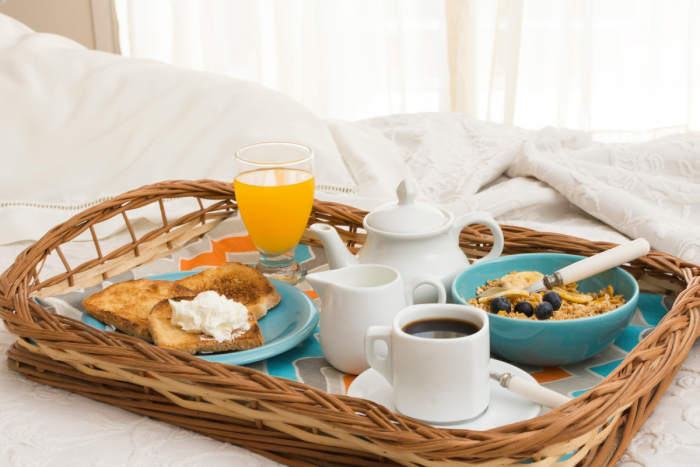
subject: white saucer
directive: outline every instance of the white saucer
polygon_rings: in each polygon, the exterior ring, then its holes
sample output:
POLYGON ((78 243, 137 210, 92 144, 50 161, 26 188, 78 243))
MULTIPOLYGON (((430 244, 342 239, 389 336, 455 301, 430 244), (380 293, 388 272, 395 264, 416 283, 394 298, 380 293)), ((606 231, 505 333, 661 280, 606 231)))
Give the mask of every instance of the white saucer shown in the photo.
MULTIPOLYGON (((484 414, 475 420, 451 424, 432 425, 439 428, 454 429, 465 429, 482 431, 530 419, 539 415, 542 406, 515 394, 502 387, 496 381, 490 380, 490 405, 484 414)), ((394 412, 396 411, 393 401, 393 395, 392 388, 383 377, 375 370, 370 368, 358 376, 352 383, 347 392, 348 396, 365 399, 381 405, 394 412)), ((535 379, 522 370, 512 365, 491 358, 489 365, 489 371, 500 373, 508 373, 533 383, 538 384, 535 379)))

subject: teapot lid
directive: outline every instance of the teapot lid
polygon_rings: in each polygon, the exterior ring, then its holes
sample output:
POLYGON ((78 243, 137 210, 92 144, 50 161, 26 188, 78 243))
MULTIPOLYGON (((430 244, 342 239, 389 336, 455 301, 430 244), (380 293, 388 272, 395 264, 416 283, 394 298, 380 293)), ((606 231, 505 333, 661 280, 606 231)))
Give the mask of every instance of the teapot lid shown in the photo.
POLYGON ((398 203, 391 203, 381 206, 369 214, 367 218, 367 223, 370 227, 387 232, 398 233, 414 233, 432 230, 445 224, 447 220, 444 214, 438 209, 426 203, 416 203, 417 188, 409 179, 404 179, 397 188, 398 203))

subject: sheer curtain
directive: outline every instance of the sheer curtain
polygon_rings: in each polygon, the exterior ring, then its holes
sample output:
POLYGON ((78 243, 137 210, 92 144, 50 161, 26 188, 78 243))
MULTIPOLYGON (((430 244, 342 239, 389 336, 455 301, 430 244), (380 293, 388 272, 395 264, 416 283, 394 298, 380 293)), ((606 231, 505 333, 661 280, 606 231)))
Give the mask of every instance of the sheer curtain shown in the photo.
POLYGON ((400 0, 117 0, 116 4, 120 25, 120 39, 123 55, 155 59, 185 67, 219 73, 256 82, 288 94, 322 117, 354 120, 391 113, 450 110, 444 5, 443 1, 400 0))
POLYGON ((116 0, 123 54, 156 59, 186 67, 220 73, 257 82, 290 95, 322 117, 353 120, 391 113, 455 110, 481 119, 535 129, 548 125, 586 130, 599 140, 636 141, 684 131, 700 131, 700 26, 700 0, 137 0, 116 0))
POLYGON ((693 0, 447 0, 452 109, 468 113, 481 119, 513 124, 532 129, 550 125, 584 130, 600 141, 642 141, 672 133, 700 130, 700 2, 693 0))

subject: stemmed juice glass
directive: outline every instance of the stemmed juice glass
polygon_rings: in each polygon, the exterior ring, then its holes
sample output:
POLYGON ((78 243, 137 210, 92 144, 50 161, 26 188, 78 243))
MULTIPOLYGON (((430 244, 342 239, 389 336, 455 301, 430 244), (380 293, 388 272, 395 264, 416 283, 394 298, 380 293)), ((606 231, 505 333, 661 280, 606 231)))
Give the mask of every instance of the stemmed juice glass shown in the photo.
POLYGON ((248 232, 260 255, 256 268, 266 276, 294 284, 300 282, 306 275, 306 268, 295 260, 295 250, 307 225, 313 204, 315 180, 314 174, 313 151, 302 144, 278 142, 252 144, 239 149, 235 154, 237 169, 234 182, 237 203, 242 218, 248 232))

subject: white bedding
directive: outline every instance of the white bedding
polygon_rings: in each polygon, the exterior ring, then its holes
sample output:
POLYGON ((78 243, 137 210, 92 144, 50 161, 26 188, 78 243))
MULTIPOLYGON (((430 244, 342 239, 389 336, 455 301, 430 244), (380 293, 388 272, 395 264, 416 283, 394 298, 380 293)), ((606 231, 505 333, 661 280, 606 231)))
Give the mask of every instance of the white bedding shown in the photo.
MULTIPOLYGON (((0 227, 0 245, 27 239, 36 239, 53 226, 102 201, 147 184, 174 179, 208 179, 231 181, 235 173, 234 152, 243 146, 260 141, 293 141, 310 146, 315 151, 316 187, 319 195, 343 201, 349 195, 369 199, 390 195, 391 187, 409 174, 392 145, 375 130, 347 122, 327 123, 290 98, 261 86, 222 75, 186 70, 149 60, 131 59, 112 54, 90 51, 69 39, 49 34, 37 34, 0 13, 0 227), (364 150, 367 146, 379 150, 384 145, 381 160, 364 150), (352 139, 354 147, 343 144, 352 139)), ((174 219, 198 206, 191 200, 169 200, 167 211, 174 219)), ((105 237, 121 224, 120 218, 97 226, 97 235, 105 237)), ((159 222, 161 212, 156 204, 139 212, 140 217, 159 222)))
MULTIPOLYGON (((260 139, 303 137, 316 148, 324 180, 353 189, 319 192, 319 197, 369 209, 389 199, 399 180, 408 175, 416 180, 426 198, 457 213, 486 209, 500 222, 591 239, 617 242, 644 235, 654 247, 700 265, 700 136, 680 135, 640 145, 603 145, 591 142, 586 134, 549 128, 534 132, 476 120, 458 113, 418 114, 383 117, 357 123, 321 120, 290 102, 242 82, 141 61, 139 66, 123 58, 85 51, 53 36, 35 35, 15 26, 14 36, 2 33, 4 17, 0 14, 0 66, 0 82, 0 96, 15 98, 13 115, 0 105, 0 152, 11 150, 28 158, 15 160, 17 172, 4 172, 0 200, 80 205, 80 192, 56 189, 61 181, 92 177, 115 180, 108 188, 93 184, 94 195, 111 196, 139 184, 169 178, 199 178, 216 172, 216 167, 193 163, 210 156, 215 163, 242 143, 260 139), (106 118, 105 109, 125 109, 89 99, 99 95, 96 75, 108 81, 111 72, 125 79, 133 72, 138 80, 153 73, 170 83, 177 105, 156 98, 152 108, 142 102, 132 109, 133 120, 126 115, 93 126, 89 121, 106 118), (71 96, 57 83, 47 92, 36 79, 66 69, 71 96), (25 104, 43 95, 57 104, 66 103, 64 118, 25 104), (85 162, 98 157, 110 170, 72 173, 65 160, 85 162), (175 124, 193 108, 204 122, 200 126, 175 124), (126 144, 114 146, 125 139, 116 135, 121 127, 136 135, 126 144), (77 62, 94 67, 79 79, 74 75, 77 62), (224 99, 243 99, 246 105, 237 109, 225 105, 224 99), (228 120, 206 117, 218 104, 228 120), (62 139, 51 132, 65 123, 70 138, 62 139), (287 117, 291 127, 281 122, 272 133, 267 122, 287 117), (147 121, 164 115, 170 123, 154 127, 147 121), (215 96, 206 92, 212 83, 228 90, 215 96), (159 157, 183 162, 161 169, 159 157), (179 78, 189 87, 189 102, 177 84, 179 78), (35 171, 39 191, 26 188, 35 171), (137 176, 130 171, 136 161, 145 173, 137 176), (71 69, 62 66, 60 56, 74 61, 71 69), (230 136, 226 125, 234 126, 242 133, 230 136), (27 89, 22 84, 29 76, 36 87, 27 89), (248 109, 257 109, 256 121, 250 121, 248 109), (286 115, 271 115, 282 107, 290 111, 286 115), (123 153, 133 158, 133 163, 119 158, 123 153), (83 62, 84 54, 99 54, 83 62), (36 168, 37 161, 46 162, 46 167, 36 168)), ((252 453, 97 402, 31 382, 11 372, 0 361, 0 465, 277 465, 252 453)), ((700 453, 700 353, 695 347, 678 377, 633 442, 621 464, 625 466, 695 465, 700 453)), ((0 243, 15 242, 0 247, 0 269, 5 270, 32 238, 68 216, 60 208, 0 206, 0 243), (25 231, 17 228, 34 218, 25 231)), ((62 249, 72 265, 92 258, 94 245, 78 241, 62 249)), ((104 249, 123 244, 129 234, 122 232, 105 239, 104 249)), ((14 339, 3 327, 0 331, 0 359, 14 339)), ((118 100, 120 89, 140 90, 136 85, 113 83, 111 101, 118 100)), ((62 271, 59 262, 48 263, 42 276, 62 271)), ((146 219, 135 223, 138 232, 152 225, 146 219)), ((155 93, 157 78, 143 85, 155 93)))
POLYGON ((364 122, 381 131, 401 148, 403 158, 429 199, 448 208, 457 214, 479 210, 489 211, 503 222, 525 223, 535 229, 555 231, 604 241, 603 234, 620 241, 613 229, 630 238, 646 237, 654 248, 700 265, 700 134, 679 134, 640 144, 605 144, 593 142, 586 133, 549 127, 533 132, 503 125, 483 122, 461 114, 439 113, 390 116, 364 122))
MULTIPOLYGON (((195 465, 206 460, 207 465, 278 465, 250 452, 96 402, 30 382, 12 373, 0 361, 0 445, 6 446, 0 456, 7 463, 39 462, 47 461, 47 465, 64 465, 70 461, 79 464, 146 466, 152 465, 195 465)), ((467 131, 471 124, 479 124, 468 117, 455 114, 396 115, 365 122, 391 138, 428 197, 456 209, 483 209, 494 213, 499 222, 574 235, 595 240, 624 241, 626 237, 575 206, 564 196, 546 184, 529 177, 510 178, 480 170, 480 162, 473 160, 491 152, 497 155, 512 157, 518 154, 517 142, 493 138, 489 144, 474 148, 474 141, 486 141, 477 128, 467 131), (438 169, 448 175, 459 170, 467 182, 456 191, 453 179, 443 183, 438 169), (442 159, 453 165, 440 165, 442 159)), ((640 466, 695 465, 700 451, 700 411, 697 404, 700 396, 700 349, 696 346, 662 401, 634 439, 620 465, 627 467, 640 466)), ((93 257, 92 243, 77 242, 67 246, 63 251, 72 263, 77 264, 93 257)), ((19 251, 32 242, 21 242, 0 247, 0 269, 7 267, 19 251)), ((128 241, 128 234, 123 232, 105 240, 104 248, 109 249, 128 241)), ((0 333, 0 344, 4 349, 15 339, 3 329, 0 333)), ((46 274, 62 271, 60 263, 47 264, 46 274)), ((516 129, 501 127, 504 132, 522 137, 531 136, 516 129)), ((143 220, 137 227, 137 232, 146 230, 153 225, 143 220)), ((363 200, 371 206, 382 200, 363 200)))

